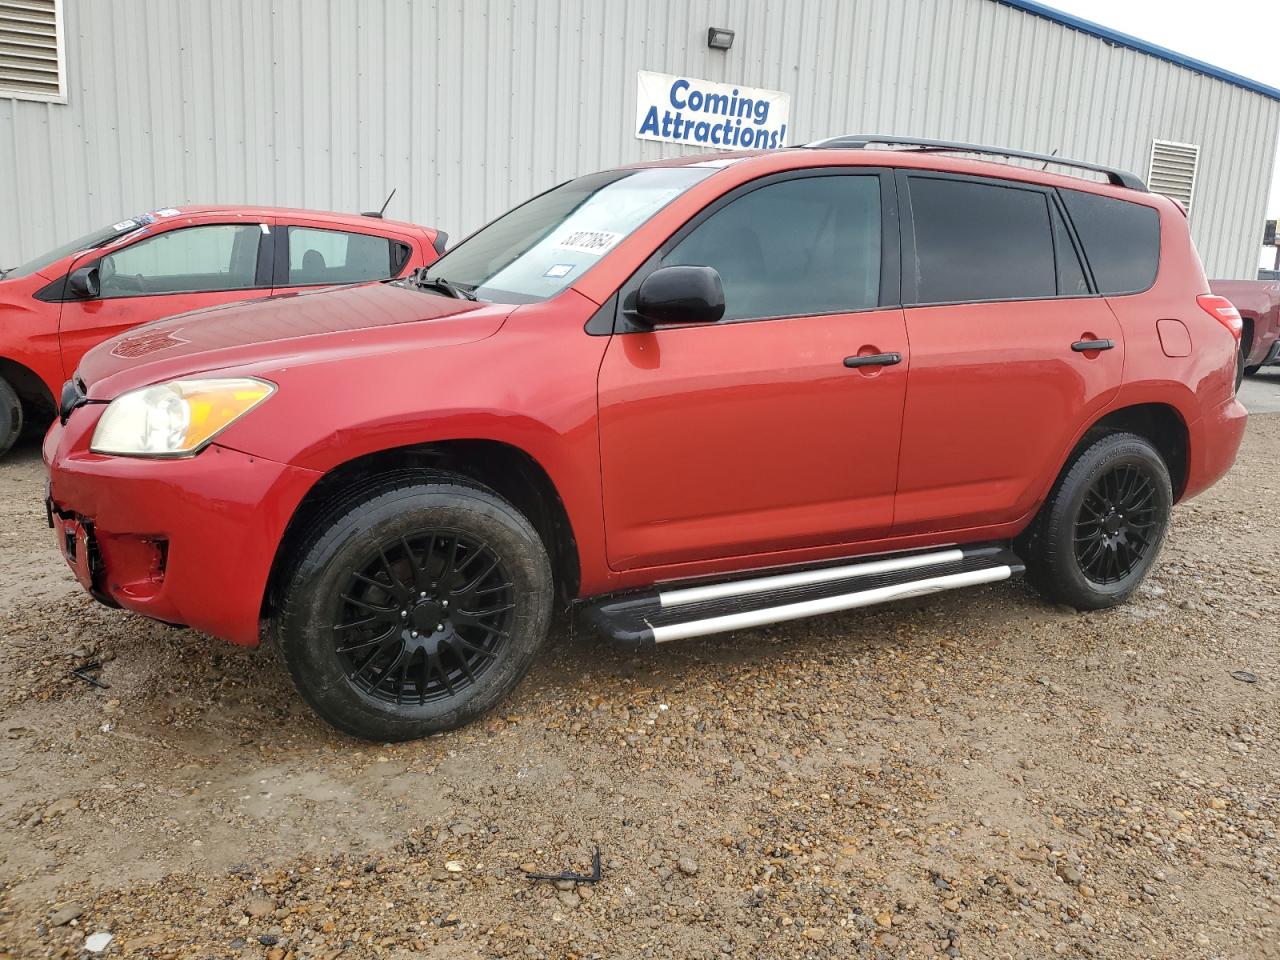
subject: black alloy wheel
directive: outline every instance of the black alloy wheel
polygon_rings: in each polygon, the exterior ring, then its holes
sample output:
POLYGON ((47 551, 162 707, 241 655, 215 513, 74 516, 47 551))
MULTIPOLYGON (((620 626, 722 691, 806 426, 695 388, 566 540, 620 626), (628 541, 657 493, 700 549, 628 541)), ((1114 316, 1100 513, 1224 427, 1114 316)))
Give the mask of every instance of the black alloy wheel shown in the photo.
POLYGON ((429 530, 398 537, 377 547, 362 568, 352 572, 345 589, 335 600, 332 631, 335 649, 349 683, 367 697, 391 704, 426 703, 454 696, 476 683, 500 656, 510 633, 514 607, 513 582, 500 557, 485 543, 457 531, 429 530))
POLYGON ((416 467, 369 479, 331 497, 329 506, 304 521, 309 534, 292 547, 272 604, 271 626, 298 690, 322 718, 346 733, 376 741, 408 740, 455 728, 485 713, 516 687, 547 639, 554 594, 553 570, 546 546, 529 520, 494 490, 461 476, 416 467))
POLYGON ((1096 477, 1086 492, 1076 519, 1074 538, 1076 560, 1085 576, 1096 584, 1112 584, 1124 581, 1140 563, 1153 542, 1158 523, 1156 486, 1152 476, 1135 464, 1122 464, 1096 477))

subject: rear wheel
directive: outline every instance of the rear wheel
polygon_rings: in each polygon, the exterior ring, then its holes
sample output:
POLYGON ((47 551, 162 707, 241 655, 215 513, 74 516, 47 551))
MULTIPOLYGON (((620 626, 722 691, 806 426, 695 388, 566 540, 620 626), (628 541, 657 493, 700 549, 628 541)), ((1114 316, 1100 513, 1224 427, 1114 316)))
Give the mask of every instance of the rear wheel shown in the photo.
POLYGON ((1103 437, 1080 453, 1059 480, 1030 531, 1024 546, 1028 580, 1046 597, 1082 609, 1100 609, 1121 603, 1134 592, 1154 563, 1166 533, 1173 500, 1170 478, 1164 461, 1148 440, 1128 432, 1103 437))
POLYGON ((527 519, 492 491, 459 478, 430 475, 415 481, 402 478, 375 488, 353 504, 349 501, 322 522, 291 576, 275 626, 283 653, 299 692, 324 719, 347 733, 373 740, 407 740, 460 726, 492 707, 516 686, 546 638, 552 603, 552 574, 545 548, 527 519))
POLYGON ((6 454, 18 439, 22 432, 24 419, 24 413, 21 401, 11 385, 4 379, 0 377, 0 456, 6 454))

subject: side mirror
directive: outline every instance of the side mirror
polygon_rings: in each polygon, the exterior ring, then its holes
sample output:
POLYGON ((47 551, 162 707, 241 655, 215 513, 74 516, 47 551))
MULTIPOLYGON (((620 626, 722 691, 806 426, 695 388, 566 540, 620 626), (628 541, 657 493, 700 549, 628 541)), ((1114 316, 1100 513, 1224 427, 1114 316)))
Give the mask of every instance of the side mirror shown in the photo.
POLYGON ((67 282, 67 291, 73 297, 79 299, 90 299, 97 298, 100 294, 99 271, 96 265, 80 268, 71 273, 67 282))
POLYGON ((656 269, 642 282, 636 295, 635 310, 636 318, 646 325, 669 324, 714 323, 724 317, 725 301, 721 277, 713 267, 693 265, 673 265, 656 269))

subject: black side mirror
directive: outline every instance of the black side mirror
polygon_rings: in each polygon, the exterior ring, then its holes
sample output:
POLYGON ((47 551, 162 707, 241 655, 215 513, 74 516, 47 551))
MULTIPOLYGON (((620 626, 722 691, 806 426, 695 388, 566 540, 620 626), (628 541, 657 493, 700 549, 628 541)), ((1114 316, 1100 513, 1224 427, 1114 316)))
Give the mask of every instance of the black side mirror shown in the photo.
POLYGON ((77 299, 90 299, 97 298, 100 294, 99 271, 96 266, 81 267, 70 274, 67 283, 67 290, 69 295, 77 299))
POLYGON ((636 319, 647 325, 668 324, 715 323, 723 317, 725 310, 724 292, 720 276, 713 267, 693 265, 673 265, 656 269, 642 282, 637 292, 635 306, 636 319))

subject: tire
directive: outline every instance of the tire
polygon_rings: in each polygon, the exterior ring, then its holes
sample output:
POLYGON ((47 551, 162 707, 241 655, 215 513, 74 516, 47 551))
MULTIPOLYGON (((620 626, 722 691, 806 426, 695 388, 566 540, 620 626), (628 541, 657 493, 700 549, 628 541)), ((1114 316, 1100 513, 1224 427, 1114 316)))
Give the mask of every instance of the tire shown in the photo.
POLYGON ((1261 365, 1244 366, 1243 373, 1245 377, 1254 377, 1261 369, 1261 365))
POLYGON ((4 379, 0 377, 0 457, 4 456, 21 436, 24 423, 24 410, 20 399, 10 384, 4 379))
POLYGON ((1062 473, 1021 545, 1029 582, 1046 598, 1085 611, 1116 606, 1129 598, 1155 563, 1167 529, 1174 497, 1167 466, 1155 448, 1144 438, 1132 433, 1116 433, 1102 437, 1080 452, 1062 473))
POLYGON ((487 711, 515 688, 546 640, 553 601, 553 578, 546 548, 528 520, 493 491, 454 475, 401 473, 339 502, 315 524, 311 539, 300 546, 271 625, 296 686, 310 706, 331 725, 356 737, 383 742, 409 740, 461 726, 487 711))

